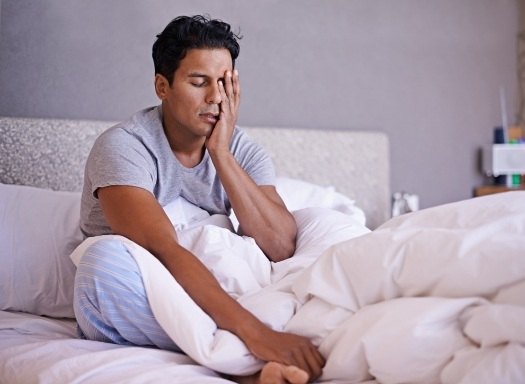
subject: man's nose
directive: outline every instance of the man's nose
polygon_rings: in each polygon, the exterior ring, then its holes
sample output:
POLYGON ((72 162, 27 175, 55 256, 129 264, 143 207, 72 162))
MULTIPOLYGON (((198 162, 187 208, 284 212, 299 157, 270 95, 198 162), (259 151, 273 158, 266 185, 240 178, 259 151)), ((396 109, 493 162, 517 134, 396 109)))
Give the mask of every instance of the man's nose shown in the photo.
POLYGON ((219 84, 217 83, 209 88, 209 91, 206 97, 206 102, 210 104, 218 104, 222 101, 221 96, 219 89, 219 84))

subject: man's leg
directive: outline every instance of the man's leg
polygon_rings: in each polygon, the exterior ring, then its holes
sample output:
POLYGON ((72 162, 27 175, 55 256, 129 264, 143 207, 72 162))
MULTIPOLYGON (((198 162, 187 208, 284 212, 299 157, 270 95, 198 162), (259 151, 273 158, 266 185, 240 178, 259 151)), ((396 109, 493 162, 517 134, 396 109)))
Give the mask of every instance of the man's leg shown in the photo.
POLYGON ((88 248, 78 267, 75 278, 74 309, 79 327, 80 336, 88 339, 126 345, 151 346, 163 349, 177 351, 181 351, 160 326, 154 317, 148 301, 139 268, 133 257, 120 241, 111 239, 102 239, 88 248))

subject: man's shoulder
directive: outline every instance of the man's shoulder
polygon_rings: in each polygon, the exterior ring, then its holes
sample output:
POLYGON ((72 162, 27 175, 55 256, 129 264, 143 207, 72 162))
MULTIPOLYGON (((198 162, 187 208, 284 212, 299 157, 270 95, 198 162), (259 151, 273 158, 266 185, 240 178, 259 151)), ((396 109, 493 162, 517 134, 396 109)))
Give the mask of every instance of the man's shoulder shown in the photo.
POLYGON ((119 123, 109 128, 100 135, 95 142, 94 148, 104 146, 108 146, 118 145, 135 141, 137 141, 137 139, 131 130, 125 125, 119 123))
POLYGON ((252 142, 251 138, 249 136, 243 128, 238 126, 235 126, 232 136, 232 144, 241 144, 241 145, 252 142))
POLYGON ((136 113, 129 118, 109 128, 100 135, 98 141, 112 143, 124 141, 124 142, 133 141, 142 141, 144 137, 152 134, 158 124, 161 124, 158 114, 158 107, 152 107, 150 108, 144 109, 136 113))
POLYGON ((234 153, 254 150, 258 150, 259 151, 263 149, 262 146, 253 139, 250 136, 242 127, 236 126, 233 133, 231 143, 231 148, 234 153))
POLYGON ((156 130, 162 125, 160 113, 159 106, 155 107, 151 107, 141 110, 137 112, 128 119, 116 125, 115 128, 119 128, 129 134, 140 136, 143 135, 150 134, 156 130))

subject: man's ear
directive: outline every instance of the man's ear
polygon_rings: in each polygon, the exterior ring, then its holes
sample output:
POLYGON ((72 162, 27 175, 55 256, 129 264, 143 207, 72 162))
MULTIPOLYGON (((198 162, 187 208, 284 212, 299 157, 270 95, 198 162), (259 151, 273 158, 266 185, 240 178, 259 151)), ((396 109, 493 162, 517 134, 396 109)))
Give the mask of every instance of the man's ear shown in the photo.
POLYGON ((159 99, 164 100, 166 97, 169 88, 170 88, 168 80, 162 75, 160 74, 156 74, 155 77, 155 89, 156 93, 159 98, 159 99))

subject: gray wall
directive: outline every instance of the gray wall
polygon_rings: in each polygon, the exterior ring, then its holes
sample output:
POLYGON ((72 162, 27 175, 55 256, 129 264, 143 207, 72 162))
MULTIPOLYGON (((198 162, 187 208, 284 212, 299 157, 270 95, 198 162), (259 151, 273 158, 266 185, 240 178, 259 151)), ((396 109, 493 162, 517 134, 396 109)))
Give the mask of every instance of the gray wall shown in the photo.
POLYGON ((422 208, 471 197, 473 187, 483 182, 478 167, 478 147, 491 142, 493 127, 501 122, 498 96, 500 85, 506 88, 510 121, 515 116, 517 100, 516 36, 518 29, 517 1, 513 0, 269 0, 262 1, 136 0, 3 0, 0 4, 0 115, 104 119, 119 120, 146 106, 157 103, 153 90, 153 73, 150 51, 155 35, 174 17, 181 14, 206 13, 229 22, 242 31, 241 54, 239 61, 243 98, 239 123, 243 125, 267 125, 386 131, 391 139, 392 191, 403 190, 419 194, 422 208))

